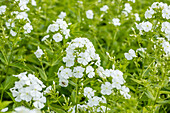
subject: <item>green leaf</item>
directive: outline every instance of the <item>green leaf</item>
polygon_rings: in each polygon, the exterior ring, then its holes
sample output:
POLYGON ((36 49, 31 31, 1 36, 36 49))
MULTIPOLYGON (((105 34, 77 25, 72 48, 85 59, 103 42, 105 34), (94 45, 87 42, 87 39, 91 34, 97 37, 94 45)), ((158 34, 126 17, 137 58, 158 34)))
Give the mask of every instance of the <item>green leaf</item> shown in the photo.
POLYGON ((71 96, 71 100, 73 103, 74 105, 76 102, 76 92, 77 91, 73 90, 71 96))
POLYGON ((23 70, 34 72, 28 67, 27 67, 24 65, 20 63, 12 63, 14 64, 10 64, 10 66, 15 67, 21 69, 25 69, 23 70))
POLYGON ((3 90, 6 90, 10 88, 14 85, 14 82, 18 79, 16 77, 12 76, 7 76, 6 79, 3 84, 3 90))
POLYGON ((142 81, 132 78, 130 79, 137 83, 142 85, 142 81))
POLYGON ((170 100, 165 100, 163 101, 157 101, 158 104, 170 104, 170 100))
POLYGON ((62 110, 60 106, 60 108, 56 106, 50 105, 49 104, 50 109, 51 109, 57 113, 66 113, 63 109, 62 110))
POLYGON ((40 75, 43 80, 47 81, 47 74, 46 76, 45 71, 39 68, 38 68, 40 75))
POLYGON ((13 102, 11 101, 5 101, 1 102, 0 100, 0 110, 5 108, 6 107, 11 103, 13 102))
POLYGON ((36 57, 35 56, 31 54, 32 55, 28 55, 25 57, 27 61, 34 63, 34 64, 39 65, 40 64, 36 57))
POLYGON ((170 91, 160 91, 160 94, 170 94, 170 91))
POLYGON ((6 61, 1 53, 0 56, 0 61, 7 65, 8 64, 7 59, 6 61))
POLYGON ((154 102, 155 99, 151 92, 147 90, 145 93, 149 99, 153 100, 154 102))
POLYGON ((70 80, 69 79, 69 84, 71 84, 71 85, 76 87, 77 85, 77 84, 70 80))

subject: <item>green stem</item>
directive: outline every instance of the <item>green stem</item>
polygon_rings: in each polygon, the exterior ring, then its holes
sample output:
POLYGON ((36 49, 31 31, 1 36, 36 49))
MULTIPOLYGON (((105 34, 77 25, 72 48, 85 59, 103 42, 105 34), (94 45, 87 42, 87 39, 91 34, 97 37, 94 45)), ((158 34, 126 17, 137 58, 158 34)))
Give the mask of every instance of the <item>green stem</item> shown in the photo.
POLYGON ((1 95, 1 101, 0 102, 2 102, 2 101, 4 90, 2 90, 1 95))
POLYGON ((78 95, 78 78, 76 78, 76 85, 77 83, 76 88, 76 110, 75 108, 76 113, 78 113, 78 105, 77 107, 78 103, 78 97, 77 99, 78 95))

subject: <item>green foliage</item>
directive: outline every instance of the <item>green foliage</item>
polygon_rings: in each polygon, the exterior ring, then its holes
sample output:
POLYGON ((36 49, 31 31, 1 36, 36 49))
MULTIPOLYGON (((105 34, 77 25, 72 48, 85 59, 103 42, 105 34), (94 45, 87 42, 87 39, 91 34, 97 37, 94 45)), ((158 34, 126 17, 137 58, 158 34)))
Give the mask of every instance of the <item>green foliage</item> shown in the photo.
MULTIPOLYGON (((1 0, 0 5, 7 5, 7 10, 4 16, 0 16, 0 94, 0 110, 8 106, 11 112, 16 107, 23 105, 32 109, 33 107, 32 103, 16 102, 9 89, 13 87, 18 78, 11 76, 24 72, 34 73, 46 86, 53 85, 54 88, 47 97, 47 102, 42 110, 44 112, 49 112, 47 108, 57 113, 66 113, 70 108, 77 104, 84 104, 86 100, 83 96, 83 86, 77 82, 78 80, 70 80, 67 88, 59 86, 59 82, 57 74, 59 67, 63 65, 62 58, 66 55, 65 50, 68 45, 67 42, 69 42, 77 37, 87 37, 93 44, 102 61, 101 64, 105 69, 110 69, 114 63, 116 69, 121 70, 124 74, 123 76, 126 81, 126 86, 130 88, 131 99, 126 99, 118 93, 114 94, 114 93, 107 97, 108 108, 112 108, 107 112, 109 113, 166 113, 170 112, 170 86, 169 82, 170 72, 170 57, 164 57, 161 44, 157 44, 157 48, 153 49, 156 44, 156 35, 164 35, 159 31, 149 32, 143 35, 139 35, 138 30, 136 30, 134 13, 138 13, 141 18, 141 22, 145 20, 144 13, 151 6, 153 2, 163 2, 170 5, 170 0, 136 0, 136 3, 130 3, 133 9, 127 18, 121 13, 127 0, 104 0, 100 3, 96 0, 82 0, 84 4, 80 4, 75 0, 36 0, 38 6, 32 6, 29 4, 30 11, 27 12, 34 30, 29 34, 25 35, 21 26, 26 25, 24 20, 17 22, 14 29, 17 33, 16 37, 12 37, 9 30, 5 27, 5 23, 9 19, 15 20, 15 16, 9 14, 13 11, 21 11, 18 5, 14 4, 13 0, 1 0), (48 26, 57 19, 61 11, 65 11, 67 15, 64 20, 68 23, 72 23, 69 27, 71 36, 69 38, 57 43, 51 39, 47 41, 40 41, 47 34, 46 31, 48 26), (141 47, 147 48, 146 53, 142 52, 136 53, 137 57, 130 61, 125 58, 124 54, 133 48, 135 50, 141 47), (34 53, 37 49, 38 45, 44 52, 42 57, 38 59, 34 53), (94 18, 91 20, 86 18, 86 11, 90 9, 95 13, 94 18), (99 10, 104 5, 108 5, 109 9, 102 19, 100 15, 104 13, 99 10), (118 16, 120 19, 121 25, 116 27, 111 23, 113 18, 117 18, 118 16), (112 59, 105 53, 108 52, 113 59, 112 59), (131 28, 135 28, 135 33, 131 28), (137 35, 135 36, 131 36, 129 35, 137 35), (55 84, 52 84, 54 80, 55 84)), ((87 78, 82 82, 84 86, 92 86, 96 91, 100 92, 101 88, 100 83, 97 79, 99 79, 99 75, 92 79, 87 78)), ((156 19, 161 22, 165 21, 160 18, 156 19)))

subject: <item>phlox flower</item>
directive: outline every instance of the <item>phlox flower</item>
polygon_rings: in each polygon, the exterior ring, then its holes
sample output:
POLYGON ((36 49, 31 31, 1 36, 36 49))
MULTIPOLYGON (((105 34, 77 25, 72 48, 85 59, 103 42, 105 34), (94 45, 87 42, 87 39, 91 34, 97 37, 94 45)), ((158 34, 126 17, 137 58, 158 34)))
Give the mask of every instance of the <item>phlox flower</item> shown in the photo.
POLYGON ((37 58, 39 58, 44 54, 42 50, 43 49, 40 49, 39 45, 38 48, 36 52, 33 53, 35 54, 37 58))
POLYGON ((124 53, 126 59, 128 60, 132 60, 134 58, 132 57, 137 57, 134 50, 132 49, 130 49, 128 53, 124 53))
POLYGON ((93 15, 94 15, 92 10, 88 10, 87 12, 86 10, 86 17, 89 19, 93 19, 93 15))

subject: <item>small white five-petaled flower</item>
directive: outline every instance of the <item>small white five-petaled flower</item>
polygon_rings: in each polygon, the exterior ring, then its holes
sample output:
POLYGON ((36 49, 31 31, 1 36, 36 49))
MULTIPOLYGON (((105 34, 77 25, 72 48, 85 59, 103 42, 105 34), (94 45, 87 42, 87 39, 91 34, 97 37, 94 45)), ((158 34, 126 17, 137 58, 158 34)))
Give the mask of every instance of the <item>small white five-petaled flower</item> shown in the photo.
POLYGON ((42 50, 43 49, 40 49, 39 45, 38 48, 36 52, 33 53, 35 54, 37 58, 39 58, 44 54, 42 50))

